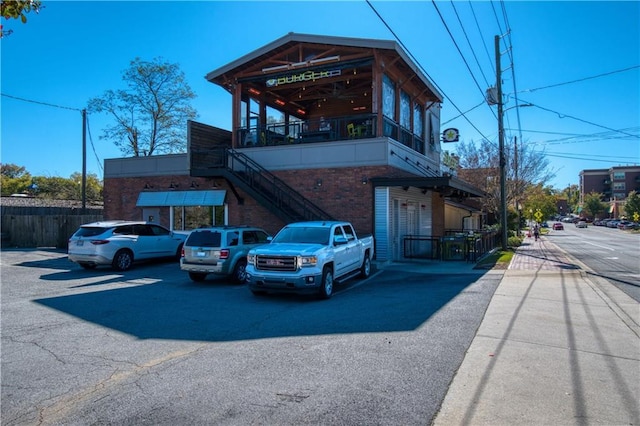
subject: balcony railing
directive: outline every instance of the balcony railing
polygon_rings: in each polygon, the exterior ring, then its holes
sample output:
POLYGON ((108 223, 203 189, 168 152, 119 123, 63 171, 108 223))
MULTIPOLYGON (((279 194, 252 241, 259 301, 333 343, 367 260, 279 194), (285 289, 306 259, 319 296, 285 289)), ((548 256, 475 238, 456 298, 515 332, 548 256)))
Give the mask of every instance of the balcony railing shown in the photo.
POLYGON ((292 121, 288 123, 270 123, 265 126, 253 126, 249 128, 241 128, 236 130, 237 137, 242 147, 285 145, 297 143, 307 143, 324 142, 349 139, 370 138, 376 136, 377 121, 375 115, 359 115, 316 119, 301 121, 292 121))

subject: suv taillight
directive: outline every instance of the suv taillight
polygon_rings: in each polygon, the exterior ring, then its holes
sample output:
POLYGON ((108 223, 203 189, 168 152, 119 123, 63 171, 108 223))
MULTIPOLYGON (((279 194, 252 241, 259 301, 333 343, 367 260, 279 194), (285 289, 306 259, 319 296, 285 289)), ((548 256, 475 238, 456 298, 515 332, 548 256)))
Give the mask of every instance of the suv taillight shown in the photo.
POLYGON ((109 240, 91 240, 91 244, 96 245, 101 245, 109 243, 109 240))
POLYGON ((228 258, 230 253, 228 249, 221 249, 219 258, 222 259, 226 259, 228 258))

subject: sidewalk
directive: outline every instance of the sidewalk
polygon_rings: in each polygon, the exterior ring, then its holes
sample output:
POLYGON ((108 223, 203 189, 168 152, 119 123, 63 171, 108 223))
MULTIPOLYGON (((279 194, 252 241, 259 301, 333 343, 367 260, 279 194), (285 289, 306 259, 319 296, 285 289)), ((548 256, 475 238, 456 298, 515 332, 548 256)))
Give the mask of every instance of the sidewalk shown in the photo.
POLYGON ((433 421, 433 425, 588 425, 592 424, 615 425, 640 425, 640 308, 638 303, 610 284, 586 274, 584 267, 543 237, 538 242, 528 238, 517 251, 488 307, 483 320, 450 387, 439 412, 433 421))

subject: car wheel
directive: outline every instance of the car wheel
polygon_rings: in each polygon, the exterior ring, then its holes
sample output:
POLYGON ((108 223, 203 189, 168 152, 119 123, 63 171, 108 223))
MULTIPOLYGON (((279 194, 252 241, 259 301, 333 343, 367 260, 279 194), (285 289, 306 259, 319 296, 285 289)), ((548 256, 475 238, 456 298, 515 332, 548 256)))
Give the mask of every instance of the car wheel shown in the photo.
POLYGON ((192 281, 196 282, 200 282, 206 279, 206 274, 202 273, 189 272, 189 276, 192 281))
POLYGON ((332 297, 333 291, 333 274, 331 268, 326 266, 323 270, 321 284, 319 294, 320 299, 328 299, 332 297))
POLYGON ((369 253, 367 252, 364 259, 361 267, 360 274, 361 278, 365 279, 369 277, 371 273, 371 261, 369 257, 369 253))
POLYGON ((78 264, 84 269, 88 270, 92 270, 96 268, 97 264, 83 263, 78 264))
POLYGON ((233 271, 233 278, 236 283, 241 284, 245 283, 247 277, 246 270, 247 263, 245 259, 240 259, 236 264, 233 271))
POLYGON ((112 267, 119 271, 124 271, 130 268, 133 262, 133 257, 132 253, 128 250, 119 250, 115 255, 112 263, 112 267))

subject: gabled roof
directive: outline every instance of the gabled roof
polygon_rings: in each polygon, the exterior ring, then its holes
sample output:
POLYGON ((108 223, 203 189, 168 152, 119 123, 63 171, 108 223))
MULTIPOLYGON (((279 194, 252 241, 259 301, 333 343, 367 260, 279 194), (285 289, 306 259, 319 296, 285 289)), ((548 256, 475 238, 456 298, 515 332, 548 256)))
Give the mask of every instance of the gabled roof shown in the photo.
POLYGON ((304 43, 333 45, 338 46, 387 50, 392 50, 396 52, 407 65, 434 94, 435 94, 441 102, 444 97, 429 79, 410 58, 397 42, 389 40, 371 39, 344 37, 303 34, 290 32, 286 35, 221 67, 210 72, 205 77, 207 80, 213 82, 220 77, 234 70, 253 62, 261 60, 293 44, 304 43))

